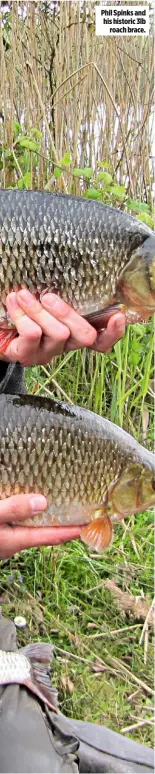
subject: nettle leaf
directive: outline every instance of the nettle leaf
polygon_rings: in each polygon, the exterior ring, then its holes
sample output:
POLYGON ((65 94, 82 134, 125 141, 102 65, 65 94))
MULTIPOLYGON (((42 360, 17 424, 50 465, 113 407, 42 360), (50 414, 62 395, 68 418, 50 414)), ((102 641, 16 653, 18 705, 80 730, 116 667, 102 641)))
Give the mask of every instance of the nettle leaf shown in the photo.
POLYGON ((105 158, 103 161, 97 161, 97 166, 101 167, 102 168, 106 168, 112 170, 112 166, 110 161, 109 160, 105 158))
POLYGON ((13 159, 13 156, 12 151, 6 148, 4 148, 4 155, 6 159, 13 159))
POLYGON ((30 188, 31 184, 31 172, 27 171, 23 176, 23 180, 27 188, 30 188))
POLYGON ((132 351, 129 356, 129 363, 132 365, 137 366, 139 364, 141 357, 139 353, 135 351, 136 352, 132 351))
POLYGON ((110 184, 112 181, 112 175, 107 172, 103 171, 102 171, 98 173, 95 179, 98 182, 102 181, 106 184, 107 184, 111 185, 110 184))
POLYGON ((72 170, 74 175, 75 176, 79 178, 83 176, 83 170, 81 169, 75 168, 72 170))
POLYGON ((135 336, 132 341, 132 343, 131 350, 135 352, 135 351, 141 354, 142 350, 141 340, 140 342, 135 336))
POLYGON ((31 137, 23 136, 20 138, 19 138, 18 142, 20 146, 26 148, 31 151, 33 151, 35 152, 40 150, 40 143, 35 142, 31 137))
POLYGON ((86 198, 93 199, 100 199, 101 197, 101 190, 93 188, 89 188, 86 194, 86 198))
POLYGON ((18 180, 17 185, 18 189, 22 189, 26 187, 27 189, 31 187, 31 173, 29 172, 27 172, 18 180))
POLYGON ((142 213, 140 211, 137 217, 137 219, 143 222, 147 225, 152 229, 154 228, 154 224, 153 219, 148 213, 142 213))
POLYGON ((14 138, 17 138, 20 133, 21 131, 22 133, 22 128, 19 122, 14 121, 13 124, 13 132, 14 138))
POLYGON ((66 166, 70 164, 71 162, 71 156, 70 151, 66 151, 68 152, 65 152, 64 156, 61 158, 60 165, 62 164, 66 166))
POLYGON ((120 185, 114 184, 114 185, 110 187, 109 191, 114 194, 117 198, 124 199, 125 197, 125 187, 124 185, 120 185))
POLYGON ((23 178, 20 178, 17 182, 17 187, 19 190, 23 190, 24 189, 25 191, 25 187, 24 183, 23 178))
POLYGON ((42 134, 40 130, 39 130, 35 127, 31 127, 31 134, 32 134, 37 138, 35 139, 41 140, 42 138, 42 134))
POLYGON ((73 169, 73 172, 74 176, 79 177, 77 178, 86 177, 84 178, 88 179, 92 178, 93 174, 93 169, 88 167, 81 169, 77 168, 73 169))
POLYGON ((132 344, 131 349, 129 355, 129 363, 135 366, 140 362, 142 352, 141 345, 141 341, 137 340, 135 336, 132 341, 132 344))
POLYGON ((60 167, 55 167, 54 171, 54 175, 56 179, 60 178, 62 174, 63 169, 62 171, 61 167, 70 165, 71 161, 71 158, 70 151, 66 151, 64 155, 59 161, 60 167))
POLYGON ((54 171, 54 175, 56 179, 60 178, 62 174, 62 170, 58 167, 55 167, 54 171))
POLYGON ((128 199, 127 204, 126 202, 126 207, 134 212, 140 213, 139 212, 143 213, 144 212, 149 213, 149 207, 147 203, 144 203, 140 201, 132 199, 128 199))
POLYGON ((20 155, 18 157, 21 168, 23 170, 23 174, 24 174, 30 171, 30 155, 28 150, 26 149, 21 149, 20 155))

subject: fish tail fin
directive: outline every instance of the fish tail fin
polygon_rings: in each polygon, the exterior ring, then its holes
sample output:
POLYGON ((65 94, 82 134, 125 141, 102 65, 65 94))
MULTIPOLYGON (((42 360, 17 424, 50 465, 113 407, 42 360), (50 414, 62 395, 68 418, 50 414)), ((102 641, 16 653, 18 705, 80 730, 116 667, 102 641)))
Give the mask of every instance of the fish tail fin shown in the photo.
POLYGON ((27 645, 21 649, 20 650, 30 661, 32 663, 38 662, 45 663, 50 667, 51 659, 52 661, 53 650, 53 646, 49 643, 39 642, 35 642, 37 643, 31 643, 27 645))
POLYGON ((104 515, 93 520, 93 521, 81 528, 80 536, 83 542, 84 542, 90 547, 94 549, 99 553, 101 553, 108 547, 112 540, 113 536, 112 524, 110 519, 108 515, 104 515))
POLYGON ((16 330, 15 326, 10 327, 12 328, 3 327, 3 324, 0 323, 0 354, 3 353, 4 353, 8 346, 15 337, 16 339, 17 334, 17 330, 16 330))
POLYGON ((28 645, 24 648, 21 649, 22 653, 27 657, 31 665, 31 672, 30 677, 24 681, 24 685, 33 693, 43 702, 48 705, 51 709, 57 712, 58 710, 57 690, 51 683, 49 671, 53 653, 53 646, 48 643, 43 643, 41 642, 28 645))

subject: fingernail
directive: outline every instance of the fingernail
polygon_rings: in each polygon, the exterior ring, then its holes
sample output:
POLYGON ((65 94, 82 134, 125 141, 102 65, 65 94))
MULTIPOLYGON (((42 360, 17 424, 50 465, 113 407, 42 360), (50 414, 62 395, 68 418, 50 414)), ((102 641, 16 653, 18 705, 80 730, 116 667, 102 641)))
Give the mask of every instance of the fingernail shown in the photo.
POLYGON ((44 510, 46 510, 47 506, 47 502, 45 497, 41 495, 35 495, 37 496, 32 496, 30 499, 30 507, 33 513, 44 510))
POLYGON ((57 295, 49 293, 50 294, 45 294, 42 298, 42 304, 45 300, 46 305, 50 307, 51 309, 55 309, 60 307, 61 300, 60 299, 57 295))
POLYGON ((16 309, 18 308, 19 311, 19 306, 17 300, 16 295, 15 293, 11 293, 9 298, 9 302, 10 301, 13 308, 16 309))
POLYGON ((26 305, 31 306, 33 302, 32 296, 31 295, 27 289, 21 289, 18 293, 19 299, 25 303, 26 305))

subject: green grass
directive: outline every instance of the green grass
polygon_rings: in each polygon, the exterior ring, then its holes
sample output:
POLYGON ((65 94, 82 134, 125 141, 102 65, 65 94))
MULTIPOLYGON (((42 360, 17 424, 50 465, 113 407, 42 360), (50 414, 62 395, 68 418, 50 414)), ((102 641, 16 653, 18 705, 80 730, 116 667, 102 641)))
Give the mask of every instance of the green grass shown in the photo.
POLYGON ((49 366, 30 369, 26 369, 26 379, 28 390, 38 394, 51 395, 59 399, 79 404, 107 417, 135 435, 139 440, 143 440, 142 431, 142 423, 143 409, 147 407, 150 417, 149 427, 147 437, 147 446, 153 449, 153 422, 154 400, 153 385, 154 363, 153 355, 154 351, 154 341, 153 322, 146 325, 129 326, 124 339, 116 344, 112 351, 104 356, 86 351, 82 353, 81 350, 69 353, 65 356, 55 359, 55 363, 49 366))
MULTIPOLYGON (((118 609, 115 600, 105 586, 106 579, 113 579, 123 591, 131 592, 135 597, 144 595, 151 604, 153 593, 153 514, 147 512, 128 520, 125 525, 115 527, 115 536, 113 544, 102 557, 96 556, 80 542, 53 548, 33 549, 24 552, 8 561, 1 562, 0 573, 0 600, 4 614, 11 618, 20 613, 26 616, 27 628, 18 634, 18 642, 22 645, 31 640, 44 639, 55 643, 55 655, 53 665, 53 679, 58 688, 60 708, 66 715, 101 723, 119 732, 130 725, 135 725, 144 720, 145 724, 134 729, 128 736, 147 745, 153 745, 153 695, 153 637, 150 629, 148 642, 139 643, 144 622, 118 609), (124 671, 118 660, 127 667, 128 672, 124 671), (145 687, 136 682, 136 678, 145 683, 145 687), (100 659, 100 669, 96 663, 100 659)), ((59 399, 71 401, 87 407, 121 425, 148 447, 153 449, 153 324, 129 327, 123 340, 109 353, 103 356, 79 351, 59 358, 47 368, 40 367, 26 370, 26 382, 29 391, 38 394, 51 395, 59 399), (145 440, 143 436, 144 410, 148 412, 149 421, 145 440)))

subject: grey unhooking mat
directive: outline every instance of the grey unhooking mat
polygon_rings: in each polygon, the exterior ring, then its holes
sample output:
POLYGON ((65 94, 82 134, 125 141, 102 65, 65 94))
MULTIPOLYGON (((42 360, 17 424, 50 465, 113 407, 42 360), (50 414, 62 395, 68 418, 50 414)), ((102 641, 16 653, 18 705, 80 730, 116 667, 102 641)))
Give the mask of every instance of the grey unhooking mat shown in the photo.
MULTIPOLYGON (((18 685, 9 685, 4 687, 0 686, 0 774, 43 774, 56 773, 63 774, 91 772, 98 772, 112 774, 149 772, 153 772, 153 751, 122 736, 102 726, 66 718, 61 712, 57 714, 37 699, 25 688, 18 685)), ((0 650, 17 651, 15 624, 2 616, 0 611, 0 650)))

